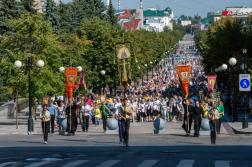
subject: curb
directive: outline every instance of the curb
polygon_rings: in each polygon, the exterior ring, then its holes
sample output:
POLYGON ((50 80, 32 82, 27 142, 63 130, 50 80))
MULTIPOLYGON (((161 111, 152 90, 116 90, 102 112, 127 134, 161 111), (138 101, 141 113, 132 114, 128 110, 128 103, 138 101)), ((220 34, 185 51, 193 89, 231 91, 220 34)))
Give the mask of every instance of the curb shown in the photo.
POLYGON ((233 130, 235 134, 241 134, 252 135, 252 132, 245 132, 237 130, 232 127, 231 127, 233 130))

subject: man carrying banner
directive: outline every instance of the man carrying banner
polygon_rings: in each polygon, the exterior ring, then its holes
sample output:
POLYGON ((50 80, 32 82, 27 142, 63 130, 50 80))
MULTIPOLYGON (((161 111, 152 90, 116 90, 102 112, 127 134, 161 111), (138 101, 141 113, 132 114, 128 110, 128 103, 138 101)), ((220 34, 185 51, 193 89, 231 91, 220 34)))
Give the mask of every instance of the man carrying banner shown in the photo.
POLYGON ((186 132, 187 136, 189 136, 193 118, 192 117, 193 111, 193 107, 191 101, 192 100, 188 98, 189 94, 189 80, 191 73, 191 66, 189 65, 180 65, 178 66, 177 67, 178 75, 182 88, 183 92, 185 93, 186 99, 185 103, 183 104, 184 106, 185 111, 184 116, 184 121, 182 127, 186 132))
POLYGON ((190 132, 193 119, 193 107, 191 101, 191 99, 187 98, 184 104, 185 111, 183 123, 182 127, 185 131, 187 136, 190 136, 190 132))

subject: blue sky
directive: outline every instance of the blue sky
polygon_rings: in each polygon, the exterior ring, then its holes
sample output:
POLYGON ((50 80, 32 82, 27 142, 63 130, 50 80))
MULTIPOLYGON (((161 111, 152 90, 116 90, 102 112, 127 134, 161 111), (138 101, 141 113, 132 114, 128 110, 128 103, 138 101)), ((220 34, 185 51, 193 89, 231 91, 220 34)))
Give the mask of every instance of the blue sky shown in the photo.
MULTIPOLYGON (((223 10, 226 6, 245 6, 252 7, 252 0, 143 0, 144 2, 144 7, 145 9, 149 7, 155 7, 161 9, 162 9, 168 6, 174 11, 175 16, 179 16, 183 14, 193 16, 197 14, 202 16, 206 16, 207 12, 215 11, 219 11, 223 10)), ((137 8, 139 5, 139 0, 121 0, 121 9, 133 8, 137 8)), ((113 4, 117 9, 117 1, 119 0, 112 0, 113 4)), ((72 0, 70 0, 61 0, 64 2, 68 2, 72 0)))

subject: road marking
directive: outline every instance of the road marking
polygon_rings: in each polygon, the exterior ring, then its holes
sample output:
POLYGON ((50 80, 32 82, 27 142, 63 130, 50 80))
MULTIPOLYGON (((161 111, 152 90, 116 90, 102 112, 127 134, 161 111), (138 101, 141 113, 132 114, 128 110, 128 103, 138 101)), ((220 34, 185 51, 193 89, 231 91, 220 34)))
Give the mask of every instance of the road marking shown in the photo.
POLYGON ((88 162, 90 160, 75 160, 77 161, 70 162, 62 166, 63 167, 75 167, 79 165, 81 165, 88 162))
POLYGON ((0 167, 3 167, 17 164, 17 162, 7 162, 0 164, 0 167))
POLYGON ((153 167, 156 163, 157 165, 158 160, 146 160, 144 161, 140 164, 136 167, 153 167))
POLYGON ((97 166, 95 167, 111 167, 116 164, 120 162, 120 160, 108 160, 103 162, 97 166))
POLYGON ((192 167, 194 163, 194 160, 181 160, 177 166, 178 167, 192 167))
POLYGON ((38 167, 51 163, 47 161, 43 162, 39 162, 33 163, 29 165, 25 166, 26 167, 38 167))
POLYGON ((215 161, 215 167, 230 167, 230 161, 225 161, 219 160, 221 161, 215 161))

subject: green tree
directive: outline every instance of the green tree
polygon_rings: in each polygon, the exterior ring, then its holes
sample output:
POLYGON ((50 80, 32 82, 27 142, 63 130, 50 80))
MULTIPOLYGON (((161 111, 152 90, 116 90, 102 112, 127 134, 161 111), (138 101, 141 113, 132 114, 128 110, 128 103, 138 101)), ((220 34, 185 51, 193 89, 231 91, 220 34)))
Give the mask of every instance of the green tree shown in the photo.
POLYGON ((87 63, 88 69, 90 69, 89 73, 87 75, 90 84, 95 85, 98 87, 105 84, 108 85, 112 85, 115 76, 115 72, 114 68, 116 68, 114 62, 114 47, 116 42, 118 42, 118 38, 120 37, 119 27, 115 26, 113 26, 109 23, 96 17, 91 19, 86 19, 82 22, 81 27, 81 36, 86 38, 91 41, 92 47, 89 48, 87 53, 84 57, 87 63), (104 80, 101 75, 100 77, 100 71, 105 69, 106 73, 106 80, 104 80))
POLYGON ((15 18, 19 17, 20 13, 20 7, 19 3, 15 0, 0 0, 0 35, 9 30, 9 29, 6 24, 6 20, 15 18))
POLYGON ((100 1, 102 0, 73 0, 73 2, 68 4, 62 4, 58 7, 60 8, 61 17, 60 21, 63 26, 71 32, 77 32, 83 19, 96 17, 103 18, 105 17, 104 11, 106 10, 104 4, 100 1))
POLYGON ((38 12, 37 11, 35 7, 36 5, 34 0, 21 0, 21 3, 25 12, 34 13, 38 12))
POLYGON ((108 5, 107 13, 108 21, 113 25, 117 24, 117 18, 115 16, 115 11, 113 7, 112 1, 110 0, 109 7, 108 5))
POLYGON ((13 19, 8 21, 7 24, 13 32, 4 34, 0 43, 0 52, 3 56, 0 63, 0 68, 4 70, 1 77, 3 77, 7 86, 5 90, 8 95, 12 94, 12 93, 17 86, 20 95, 26 96, 27 92, 27 80, 25 76, 25 71, 15 69, 13 64, 16 60, 20 60, 25 63, 28 55, 32 55, 34 64, 37 60, 41 59, 45 61, 45 67, 41 69, 33 67, 31 73, 33 85, 33 92, 34 97, 41 97, 45 95, 53 95, 62 94, 64 86, 63 85, 63 77, 59 73, 58 69, 62 64, 61 58, 64 54, 63 52, 64 50, 61 46, 53 32, 52 28, 49 22, 45 21, 44 20, 41 14, 31 14, 24 14, 18 19, 13 19))
POLYGON ((55 2, 52 0, 46 0, 45 13, 45 19, 51 22, 54 30, 55 32, 59 30, 60 25, 59 24, 59 17, 56 6, 55 2))
POLYGON ((240 21, 237 20, 233 18, 225 18, 213 24, 210 28, 207 34, 207 37, 205 49, 207 49, 203 55, 204 57, 204 62, 208 71, 219 66, 224 63, 228 62, 229 58, 234 57, 235 57, 239 60, 241 57, 241 53, 243 46, 243 41, 244 39, 242 33, 242 27, 240 21))

